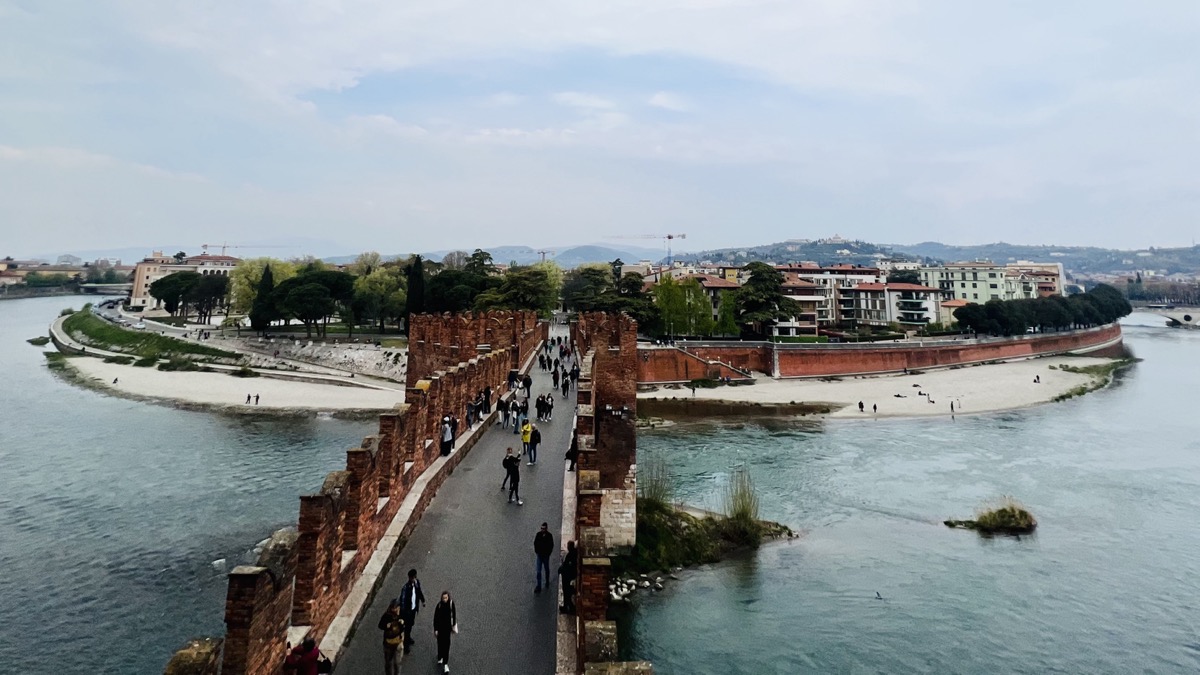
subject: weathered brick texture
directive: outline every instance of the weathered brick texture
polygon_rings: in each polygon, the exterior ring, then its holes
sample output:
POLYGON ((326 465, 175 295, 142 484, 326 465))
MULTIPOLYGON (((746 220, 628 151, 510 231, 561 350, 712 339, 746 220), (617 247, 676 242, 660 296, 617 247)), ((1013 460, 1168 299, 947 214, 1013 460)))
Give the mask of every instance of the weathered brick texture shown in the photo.
MULTIPOLYGON (((465 405, 488 386, 497 401, 515 359, 524 362, 546 335, 546 324, 538 322, 534 313, 499 312, 467 317, 415 317, 415 327, 428 346, 441 339, 437 347, 411 349, 408 373, 420 375, 408 387, 405 404, 379 416, 379 431, 346 452, 346 469, 329 473, 318 493, 302 496, 296 530, 277 533, 255 566, 241 566, 230 572, 225 614, 226 632, 221 658, 223 675, 280 675, 289 629, 303 627, 307 636, 321 640, 416 480, 439 458, 438 435, 442 416, 450 413, 460 418, 460 437, 468 431, 465 405), (478 353, 477 344, 491 345, 486 353, 478 353)), ((461 446, 432 476, 401 536, 407 538, 437 490, 469 449, 461 446)))

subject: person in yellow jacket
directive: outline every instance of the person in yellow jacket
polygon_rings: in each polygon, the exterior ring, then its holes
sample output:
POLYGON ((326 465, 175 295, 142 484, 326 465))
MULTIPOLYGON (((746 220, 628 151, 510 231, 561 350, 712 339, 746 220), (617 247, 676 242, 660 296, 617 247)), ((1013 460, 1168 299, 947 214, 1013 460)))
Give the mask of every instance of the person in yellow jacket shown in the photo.
POLYGON ((523 447, 523 454, 528 453, 533 429, 531 422, 526 421, 521 428, 521 436, 523 447))

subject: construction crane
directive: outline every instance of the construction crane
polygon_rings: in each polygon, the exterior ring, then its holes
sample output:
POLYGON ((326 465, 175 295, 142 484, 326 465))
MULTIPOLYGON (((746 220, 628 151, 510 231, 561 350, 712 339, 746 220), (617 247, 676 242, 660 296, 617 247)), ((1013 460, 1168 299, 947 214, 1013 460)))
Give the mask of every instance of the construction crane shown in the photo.
MULTIPOLYGON (((249 248, 253 249, 268 248, 289 248, 288 246, 272 245, 254 246, 256 245, 230 245, 226 243, 223 243, 218 246, 220 246, 222 256, 226 255, 227 249, 234 248, 249 248)), ((201 248, 206 255, 210 247, 215 247, 219 245, 201 244, 201 248)))
POLYGON ((686 233, 681 233, 677 234, 657 234, 635 235, 622 236, 620 235, 609 237, 615 239, 662 239, 665 243, 667 254, 667 267, 671 267, 673 263, 671 244, 672 240, 677 239, 686 239, 686 233))
POLYGON ((541 256, 541 262, 546 262, 546 254, 556 255, 556 250, 538 250, 534 252, 541 256))

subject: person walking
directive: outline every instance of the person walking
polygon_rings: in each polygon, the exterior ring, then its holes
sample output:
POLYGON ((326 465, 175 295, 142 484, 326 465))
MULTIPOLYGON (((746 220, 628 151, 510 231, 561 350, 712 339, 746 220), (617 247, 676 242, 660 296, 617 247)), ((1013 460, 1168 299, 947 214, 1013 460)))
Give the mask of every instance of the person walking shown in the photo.
POLYGON ((533 430, 533 425, 527 421, 521 426, 521 437, 523 448, 522 453, 523 455, 529 452, 529 446, 533 430))
POLYGON ((441 456, 447 456, 451 453, 453 438, 453 431, 449 416, 444 416, 442 422, 440 436, 441 445, 440 446, 440 452, 441 456))
POLYGON ((532 394, 531 388, 533 381, 531 375, 526 374, 523 381, 523 385, 525 390, 525 395, 527 401, 532 394))
POLYGON ((398 653, 404 638, 404 621, 401 616, 399 600, 393 599, 379 621, 378 626, 383 633, 384 675, 399 675, 400 671, 399 663, 400 659, 398 653))
POLYGON ((533 465, 537 463, 537 450, 542 438, 541 432, 536 425, 530 425, 531 427, 528 444, 528 453, 529 459, 528 464, 533 465))
POLYGON ((574 584, 577 576, 578 558, 578 552, 574 541, 568 541, 567 546, 567 552, 559 566, 560 586, 562 590, 563 604, 560 608, 560 613, 575 614, 575 605, 574 598, 576 590, 574 584))
POLYGON ((553 410, 554 406, 552 394, 547 394, 545 400, 545 421, 552 421, 553 415, 553 410))
POLYGON ((318 665, 323 657, 313 638, 305 638, 301 644, 296 646, 286 658, 284 664, 285 670, 290 667, 296 675, 318 675, 318 665))
POLYGON ((260 396, 257 394, 255 394, 254 399, 254 404, 256 405, 260 404, 259 403, 260 396))
POLYGON ((535 593, 540 593, 543 587, 542 574, 545 573, 545 584, 548 589, 551 581, 549 562, 550 556, 553 551, 554 543, 553 537, 548 530, 548 524, 543 522, 534 539, 535 563, 535 576, 536 580, 535 593))
POLYGON ((556 360, 556 365, 554 370, 552 376, 553 389, 558 389, 560 382, 560 374, 556 360))
POLYGON ((504 491, 510 478, 509 467, 510 459, 514 458, 514 451, 512 447, 506 449, 506 454, 502 461, 502 467, 504 471, 504 476, 499 490, 504 491))
POLYGON ((520 481, 519 466, 520 464, 518 456, 510 455, 505 460, 509 486, 509 494, 508 503, 512 503, 515 498, 518 505, 524 505, 519 494, 519 485, 520 481))
POLYGON ((562 396, 563 399, 567 399, 570 382, 569 378, 564 377, 561 384, 562 396))
POLYGON ((859 407, 860 412, 864 412, 864 405, 863 401, 860 400, 858 404, 858 409, 859 407))
POLYGON ((248 405, 251 403, 252 396, 251 394, 247 394, 245 404, 248 405))
POLYGON ((434 634, 437 644, 437 663, 442 666, 442 673, 449 673, 449 656, 451 641, 451 634, 458 633, 456 612, 456 608, 449 591, 443 591, 434 612, 434 634))
POLYGON ((576 384, 580 375, 580 369, 578 364, 574 364, 570 372, 570 378, 572 387, 574 387, 576 384))
POLYGON ((574 472, 576 467, 576 463, 578 456, 578 431, 573 429, 572 438, 568 451, 566 453, 564 458, 570 462, 567 472, 574 472))
POLYGON ((397 599, 400 609, 401 616, 404 622, 404 654, 410 653, 412 644, 414 644, 411 633, 418 611, 426 602, 417 573, 417 569, 410 569, 407 574, 408 579, 402 588, 400 595, 397 599))
POLYGON ((502 424, 504 428, 507 428, 509 421, 509 402, 505 399, 502 398, 497 404, 497 409, 499 414, 497 424, 502 424))

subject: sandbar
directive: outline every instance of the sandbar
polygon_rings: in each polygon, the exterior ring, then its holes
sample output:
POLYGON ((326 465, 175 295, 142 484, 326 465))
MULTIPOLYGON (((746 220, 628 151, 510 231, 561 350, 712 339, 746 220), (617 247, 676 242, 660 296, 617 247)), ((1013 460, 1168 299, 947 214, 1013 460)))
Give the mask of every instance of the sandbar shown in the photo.
MULTIPOLYGON (((847 418, 946 416, 951 414, 950 403, 954 403, 955 414, 975 414, 1017 409, 1050 402, 1078 387, 1091 384, 1098 376, 1059 370, 1064 365, 1083 367, 1112 362, 1105 358, 1063 356, 935 370, 912 374, 847 377, 831 381, 816 379, 775 379, 765 376, 758 377, 753 385, 697 388, 695 399, 768 405, 829 403, 830 417, 847 418), (863 403, 864 410, 859 412, 858 401, 863 403)), ((678 399, 694 398, 690 389, 660 389, 639 392, 639 398, 678 399)))

